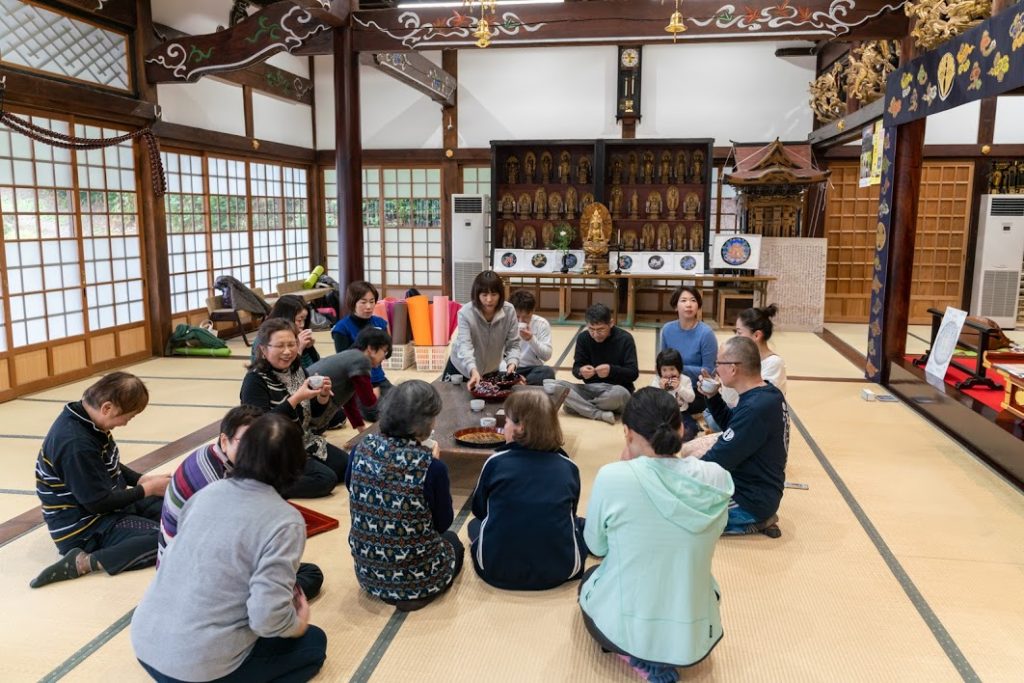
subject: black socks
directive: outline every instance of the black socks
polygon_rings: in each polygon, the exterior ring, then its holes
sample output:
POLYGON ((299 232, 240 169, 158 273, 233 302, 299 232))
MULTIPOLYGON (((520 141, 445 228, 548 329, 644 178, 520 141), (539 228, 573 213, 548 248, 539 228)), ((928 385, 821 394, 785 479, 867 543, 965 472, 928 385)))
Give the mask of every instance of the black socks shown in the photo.
POLYGON ((79 548, 73 548, 59 560, 45 569, 34 579, 30 583, 30 587, 35 588, 41 587, 53 583, 76 578, 80 575, 77 568, 77 558, 85 552, 79 548))

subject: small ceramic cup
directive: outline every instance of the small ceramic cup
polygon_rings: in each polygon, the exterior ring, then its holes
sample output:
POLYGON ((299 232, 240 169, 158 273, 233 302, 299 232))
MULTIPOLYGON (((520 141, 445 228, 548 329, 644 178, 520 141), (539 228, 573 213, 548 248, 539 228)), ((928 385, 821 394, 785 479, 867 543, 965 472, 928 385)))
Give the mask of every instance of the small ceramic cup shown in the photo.
POLYGON ((700 385, 701 391, 707 394, 713 394, 718 388, 718 382, 713 379, 709 378, 705 378, 700 381, 700 385))
POLYGON ((470 402, 470 407, 473 412, 479 412, 483 410, 485 406, 485 401, 482 399, 472 399, 470 402))
POLYGON ((463 380, 463 376, 460 374, 454 374, 449 376, 449 380, 451 384, 456 385, 461 384, 463 380))
POLYGON ((497 421, 495 417, 481 417, 480 420, 480 426, 484 428, 488 428, 492 429, 496 427, 497 421))
POLYGON ((310 389, 317 390, 321 389, 323 385, 324 377, 320 375, 311 375, 308 379, 308 384, 310 389))

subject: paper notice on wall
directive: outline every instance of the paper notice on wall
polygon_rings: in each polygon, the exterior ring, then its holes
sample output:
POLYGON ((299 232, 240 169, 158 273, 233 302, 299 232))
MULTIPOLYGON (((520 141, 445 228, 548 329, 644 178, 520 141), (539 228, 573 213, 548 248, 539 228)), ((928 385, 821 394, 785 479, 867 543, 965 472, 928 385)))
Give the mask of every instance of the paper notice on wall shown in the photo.
POLYGON ((860 158, 859 187, 866 187, 880 184, 882 157, 882 145, 884 138, 884 130, 880 119, 872 126, 865 127, 862 131, 862 146, 860 158))

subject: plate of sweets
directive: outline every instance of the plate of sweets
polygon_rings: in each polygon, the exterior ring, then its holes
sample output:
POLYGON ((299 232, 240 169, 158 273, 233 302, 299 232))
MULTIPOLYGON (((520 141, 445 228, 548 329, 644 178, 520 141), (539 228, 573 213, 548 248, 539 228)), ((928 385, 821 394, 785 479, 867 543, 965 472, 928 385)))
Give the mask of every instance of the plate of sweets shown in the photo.
POLYGON ((476 448, 494 448, 505 443, 505 437, 494 428, 488 427, 472 427, 459 430, 454 432, 453 436, 456 442, 461 445, 476 448))
POLYGON ((511 393, 514 386, 526 383, 525 377, 517 373, 492 372, 483 376, 471 393, 474 398, 478 398, 490 402, 497 402, 504 401, 511 393))

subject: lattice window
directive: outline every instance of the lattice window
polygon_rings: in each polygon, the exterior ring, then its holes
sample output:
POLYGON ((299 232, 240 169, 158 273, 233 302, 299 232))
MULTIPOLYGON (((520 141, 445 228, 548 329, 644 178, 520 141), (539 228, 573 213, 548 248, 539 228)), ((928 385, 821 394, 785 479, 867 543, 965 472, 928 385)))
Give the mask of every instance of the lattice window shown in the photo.
POLYGON ((0 0, 0 61, 69 79, 125 90, 131 89, 127 55, 128 40, 126 35, 20 0, 0 0))
MULTIPOLYGON (((9 298, 9 309, 0 320, 0 350, 8 350, 7 332, 14 347, 82 334, 84 326, 79 250, 75 226, 72 159, 69 151, 34 142, 3 127, 0 131, 0 216, 2 220, 6 268, 0 281, 9 298)), ((33 124, 65 134, 70 133, 68 123, 33 116, 33 124)))
POLYGON ((213 279, 222 275, 229 275, 248 285, 252 285, 247 192, 247 163, 238 160, 210 157, 208 163, 210 219, 213 268, 213 279))
POLYGON ((282 167, 276 165, 257 163, 250 163, 250 177, 254 276, 253 286, 263 288, 265 292, 275 291, 276 284, 286 279, 285 256, 283 233, 282 167))
MULTIPOLYGON (((131 141, 117 146, 78 153, 78 193, 82 230, 82 244, 85 268, 86 300, 90 330, 97 330, 145 320, 140 236, 133 152, 131 141)), ((117 136, 124 132, 91 126, 75 125, 75 134, 80 137, 96 138, 117 136)))
POLYGON ((337 176, 336 169, 330 168, 323 170, 324 214, 324 223, 326 230, 327 262, 325 266, 329 274, 333 277, 339 272, 339 251, 337 221, 337 211, 338 207, 337 194, 337 176))
POLYGON ((309 222, 307 174, 306 170, 292 167, 283 167, 285 250, 285 263, 286 277, 291 280, 308 277, 310 269, 309 246, 309 222))
POLYGON ((201 156, 165 152, 162 155, 167 178, 168 190, 165 196, 165 207, 171 302, 172 313, 181 313, 204 307, 206 298, 211 289, 210 270, 209 230, 207 221, 203 174, 204 162, 201 156))
POLYGON ((441 207, 440 168, 386 169, 382 171, 383 226, 384 230, 383 248, 384 266, 383 280, 385 285, 418 286, 441 286, 441 207))
POLYGON ((363 168, 362 173, 362 211, 363 233, 364 279, 383 287, 384 283, 383 262, 384 249, 381 222, 382 218, 381 213, 382 202, 380 194, 381 168, 363 168))

